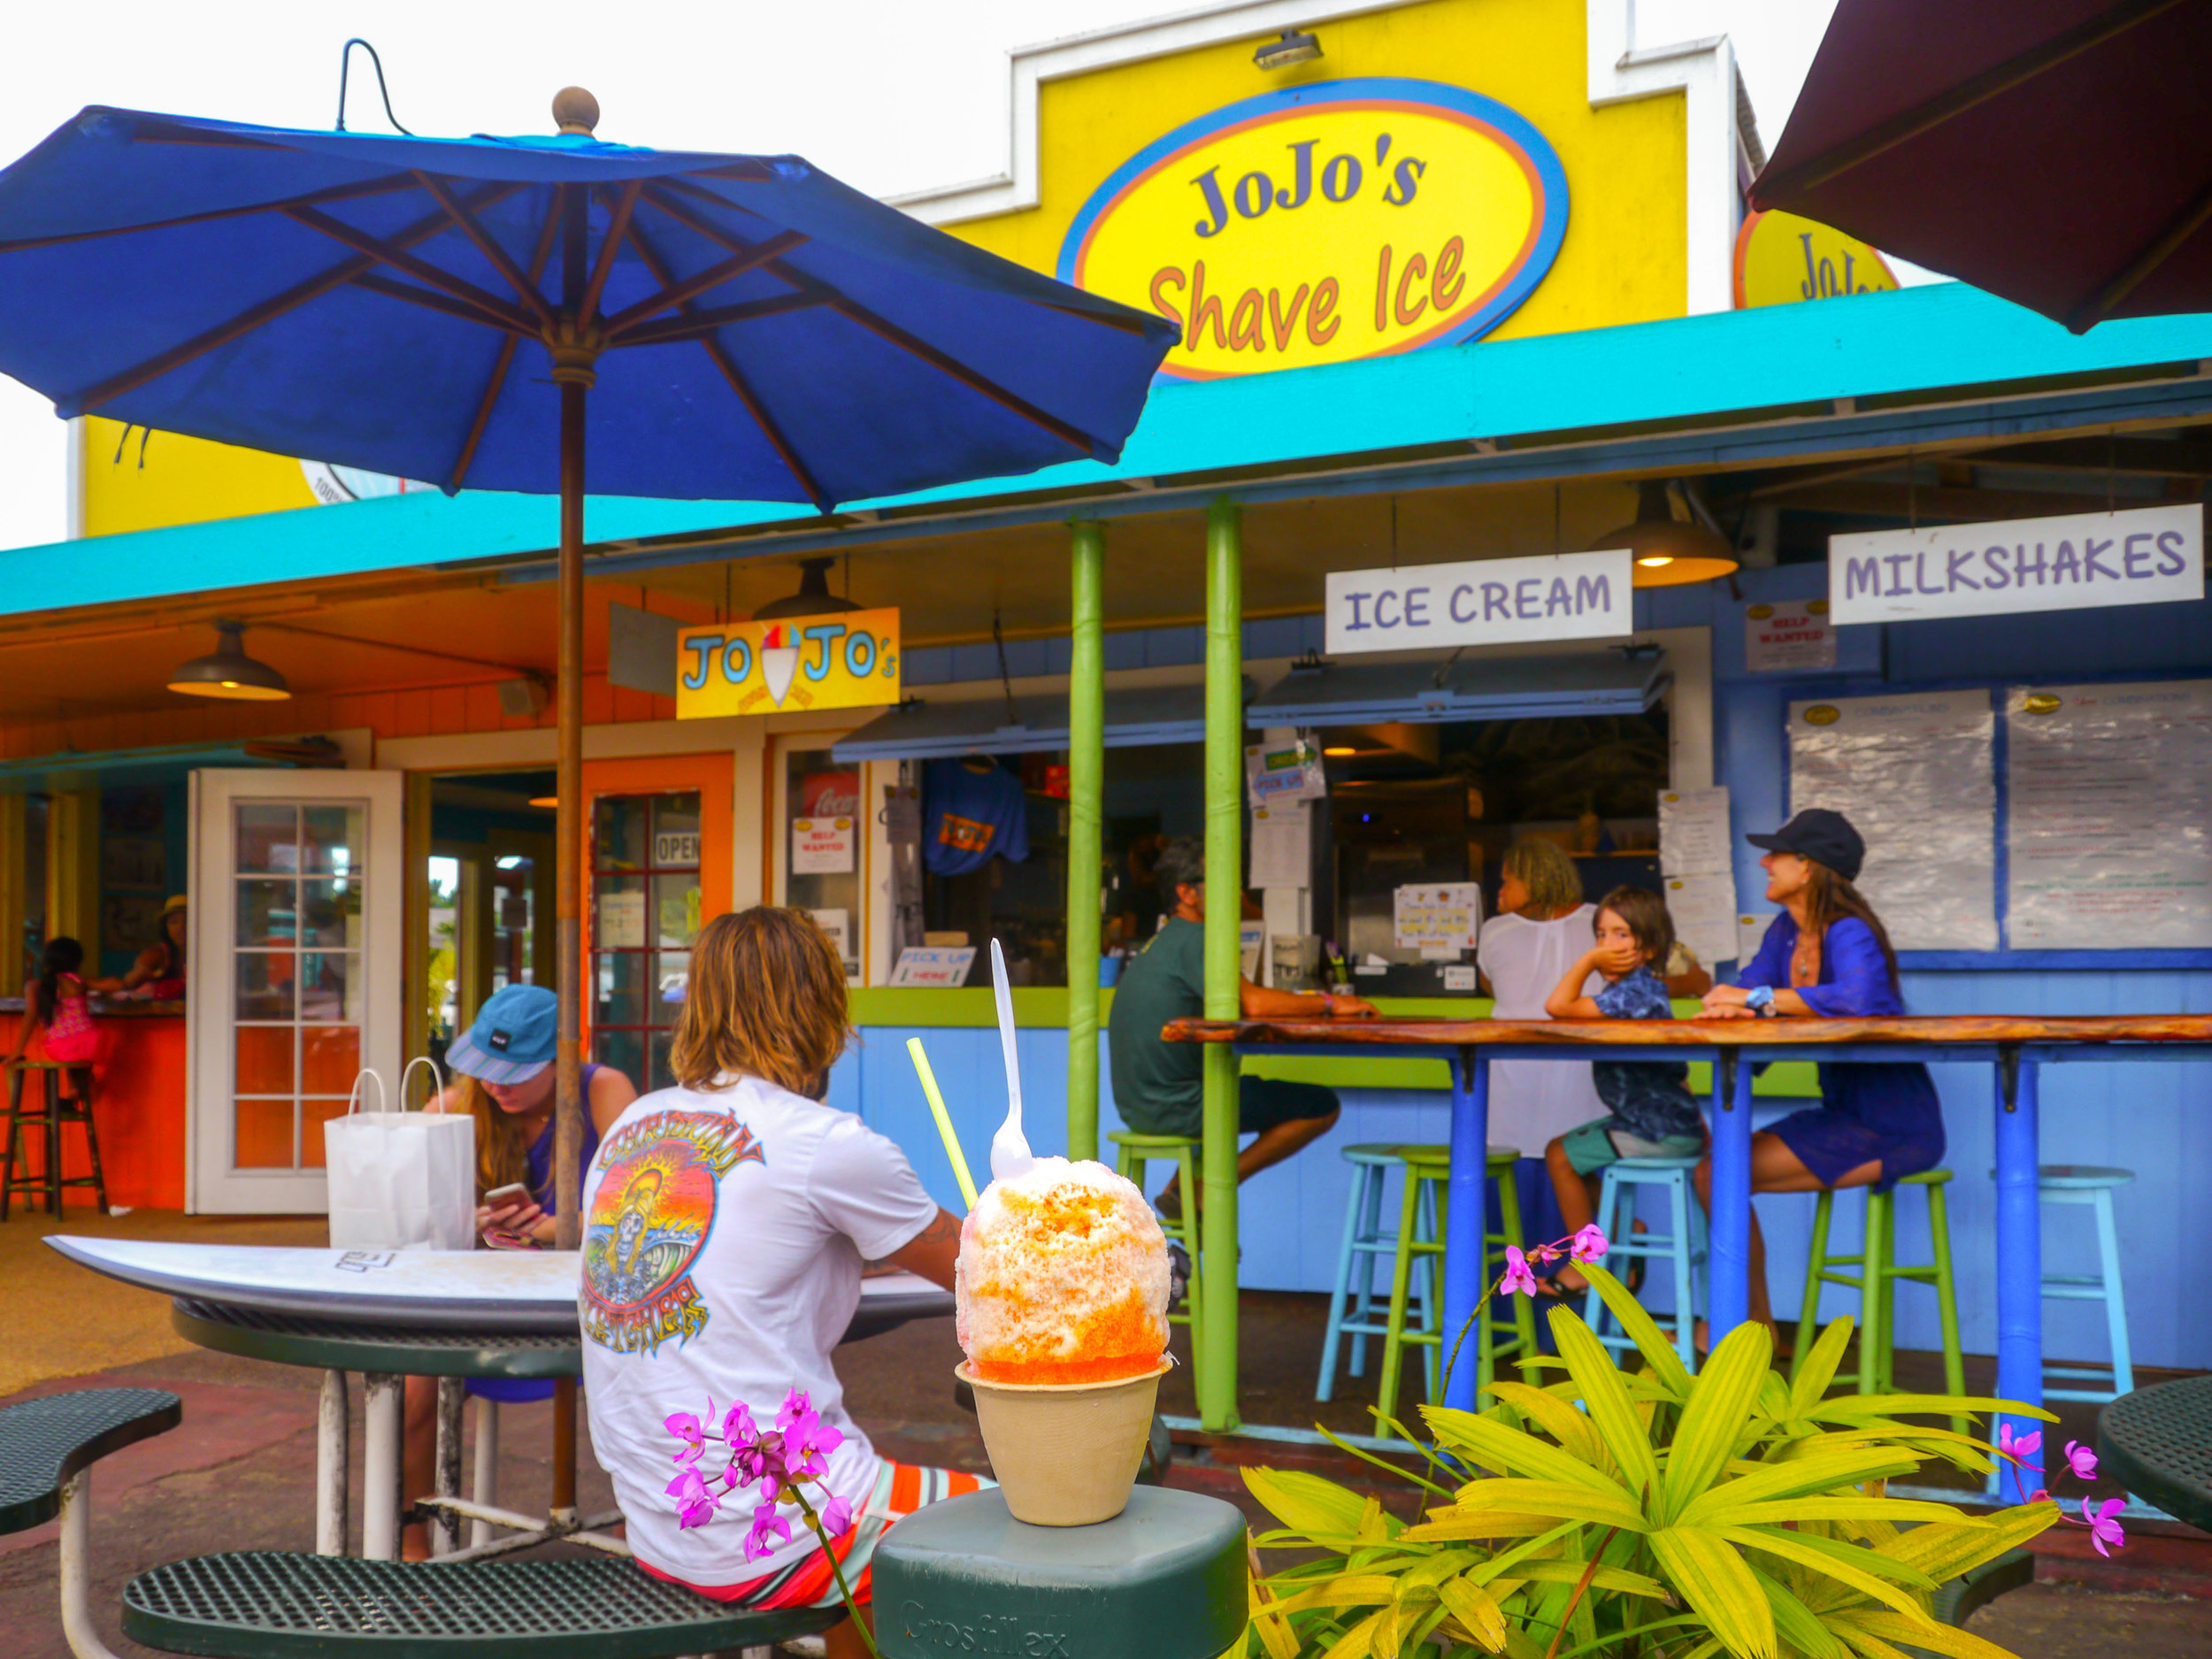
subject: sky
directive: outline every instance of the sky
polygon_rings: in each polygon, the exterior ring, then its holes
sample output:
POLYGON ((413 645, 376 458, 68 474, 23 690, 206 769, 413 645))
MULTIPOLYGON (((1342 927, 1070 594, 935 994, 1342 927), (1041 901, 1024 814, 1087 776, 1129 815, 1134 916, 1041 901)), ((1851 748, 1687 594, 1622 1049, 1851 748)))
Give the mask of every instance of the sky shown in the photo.
MULTIPOLYGON (((997 173, 1007 165, 1007 50, 1180 9, 1173 0, 822 0, 798 6, 666 0, 643 7, 559 0, 358 0, 343 7, 313 0, 104 0, 96 4, 15 7, 0 65, 0 160, 17 157, 89 103, 301 127, 328 128, 335 116, 340 47, 349 35, 366 37, 383 57, 396 118, 417 134, 545 132, 552 92, 571 82, 589 86, 602 104, 601 137, 672 148, 802 154, 849 184, 889 196, 997 173)), ((1779 134, 1834 6, 1834 0, 1637 0, 1637 44, 1649 46, 1729 34, 1769 147, 1779 134)), ((54 542, 65 534, 64 427, 43 398, 0 375, 0 548, 54 542)), ((386 130, 365 58, 357 52, 348 125, 386 130)))

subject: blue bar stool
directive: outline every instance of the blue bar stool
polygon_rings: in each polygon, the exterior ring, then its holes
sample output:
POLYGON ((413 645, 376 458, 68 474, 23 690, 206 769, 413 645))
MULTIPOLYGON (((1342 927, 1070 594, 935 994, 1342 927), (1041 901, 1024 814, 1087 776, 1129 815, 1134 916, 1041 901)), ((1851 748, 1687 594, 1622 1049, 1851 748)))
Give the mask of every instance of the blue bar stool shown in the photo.
MULTIPOLYGON (((1701 1304, 1708 1247, 1706 1218, 1692 1185, 1698 1158, 1624 1158, 1605 1168, 1595 1217, 1609 1243, 1604 1266, 1625 1280, 1624 1259, 1665 1258, 1671 1266, 1677 1308, 1672 1318, 1673 1344, 1686 1368, 1694 1372, 1697 1364, 1694 1333, 1696 1309, 1701 1304), (1667 1231, 1634 1233, 1637 1193, 1647 1187, 1664 1193, 1668 1209, 1667 1231)), ((1635 1348, 1601 1298, 1591 1296, 1588 1323, 1601 1341, 1617 1353, 1635 1348)))
POLYGON ((2100 1301, 2105 1303, 2110 1352, 2110 1367, 2045 1365, 2045 1399, 2108 1402, 2133 1391, 2135 1386, 2120 1269, 2121 1263, 2113 1201, 2114 1189, 2134 1181, 2133 1171, 2100 1166, 2043 1165, 2039 1170, 2039 1189, 2043 1203, 2085 1206, 2093 1210, 2099 1245, 2099 1271, 2093 1274, 2045 1274, 2041 1282, 2045 1299, 2100 1301), (2053 1382, 2110 1386, 2052 1386, 2053 1382))
MULTIPOLYGON (((1332 1400, 1342 1337, 1351 1337, 1348 1368, 1351 1377, 1363 1377, 1367 1337, 1385 1335, 1386 1326, 1371 1318, 1377 1258, 1396 1256, 1397 1233, 1382 1230, 1381 1214, 1388 1171, 1404 1165, 1403 1153, 1394 1144, 1363 1143, 1344 1148, 1341 1156, 1352 1166, 1352 1178, 1316 1394, 1318 1402, 1332 1400)), ((1424 1329, 1432 1323, 1427 1274, 1421 1275, 1417 1291, 1424 1329)))

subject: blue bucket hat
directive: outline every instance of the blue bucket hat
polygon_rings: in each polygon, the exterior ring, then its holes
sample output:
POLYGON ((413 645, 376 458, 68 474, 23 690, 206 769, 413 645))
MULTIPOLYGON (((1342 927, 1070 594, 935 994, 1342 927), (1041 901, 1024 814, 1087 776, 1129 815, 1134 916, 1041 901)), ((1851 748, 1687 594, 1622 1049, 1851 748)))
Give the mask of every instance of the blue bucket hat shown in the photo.
POLYGON ((551 990, 535 985, 518 984, 503 987, 486 1002, 470 1029, 452 1041, 445 1059, 449 1069, 491 1083, 510 1084, 529 1081, 554 1061, 556 1051, 558 1001, 551 990))

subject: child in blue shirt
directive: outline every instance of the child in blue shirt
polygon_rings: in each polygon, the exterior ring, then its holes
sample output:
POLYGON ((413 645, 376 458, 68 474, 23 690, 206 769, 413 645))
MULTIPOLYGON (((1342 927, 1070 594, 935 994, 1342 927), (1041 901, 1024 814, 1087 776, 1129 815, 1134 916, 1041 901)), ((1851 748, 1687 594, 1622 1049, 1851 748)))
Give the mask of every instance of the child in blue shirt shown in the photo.
MULTIPOLYGON (((1686 1084, 1686 1063, 1600 1061, 1592 1065, 1594 1085, 1610 1113, 1550 1141, 1545 1155, 1566 1228, 1572 1233, 1592 1223, 1603 1169, 1624 1157, 1698 1157, 1704 1148, 1704 1125, 1686 1084)), ((1642 888, 1622 886, 1600 902, 1593 920, 1596 944, 1571 967, 1546 1001, 1552 1019, 1671 1019, 1669 995, 1659 975, 1675 941, 1671 919, 1661 897, 1642 888), (1605 980, 1594 998, 1582 994, 1594 972, 1605 980)), ((1548 1283, 1555 1296, 1586 1290, 1588 1282, 1570 1261, 1548 1283)))

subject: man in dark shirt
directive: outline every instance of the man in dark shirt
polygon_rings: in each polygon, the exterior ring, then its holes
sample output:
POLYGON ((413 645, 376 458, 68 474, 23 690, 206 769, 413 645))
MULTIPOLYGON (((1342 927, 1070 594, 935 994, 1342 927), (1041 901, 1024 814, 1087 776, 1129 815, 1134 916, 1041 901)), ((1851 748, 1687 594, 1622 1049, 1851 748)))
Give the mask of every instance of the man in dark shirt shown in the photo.
MULTIPOLYGON (((1202 1046, 1164 1041, 1160 1033, 1167 1020, 1202 1015, 1205 869, 1202 848, 1191 839, 1169 841, 1155 866, 1162 898, 1175 901, 1149 944, 1125 967, 1116 986, 1108 1033, 1115 1102, 1124 1121, 1141 1133, 1199 1137, 1202 1131, 1202 1046)), ((1239 1132, 1257 1137, 1239 1154, 1238 1180, 1282 1161, 1325 1133, 1337 1120, 1340 1106, 1333 1091, 1317 1085, 1246 1076, 1240 1079, 1239 1132)), ((1240 979, 1240 1008, 1245 1018, 1372 1017, 1378 1010, 1358 997, 1272 990, 1240 979)), ((1156 1202, 1164 1215, 1179 1216, 1183 1199, 1172 1179, 1156 1202)))

